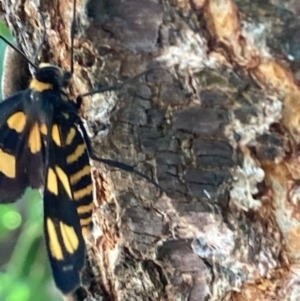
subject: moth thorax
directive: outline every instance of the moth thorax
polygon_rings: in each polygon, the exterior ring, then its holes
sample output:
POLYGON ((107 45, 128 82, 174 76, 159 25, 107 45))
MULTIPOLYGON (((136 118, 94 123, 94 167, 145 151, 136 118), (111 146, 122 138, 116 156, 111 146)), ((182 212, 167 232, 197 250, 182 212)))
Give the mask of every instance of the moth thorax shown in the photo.
POLYGON ((44 63, 39 65, 39 67, 36 71, 35 75, 35 79, 39 82, 45 84, 49 84, 50 87, 51 85, 51 89, 60 89, 67 86, 71 77, 71 75, 69 72, 65 72, 61 69, 55 65, 47 64, 44 63))

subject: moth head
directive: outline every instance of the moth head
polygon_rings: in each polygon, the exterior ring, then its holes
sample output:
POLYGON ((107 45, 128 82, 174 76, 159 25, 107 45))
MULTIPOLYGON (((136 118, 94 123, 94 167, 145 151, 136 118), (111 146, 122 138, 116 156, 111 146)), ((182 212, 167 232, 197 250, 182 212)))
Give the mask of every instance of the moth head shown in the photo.
POLYGON ((42 63, 36 71, 35 75, 35 79, 40 82, 52 85, 54 89, 60 89, 66 87, 69 83, 71 77, 71 73, 69 72, 65 72, 60 68, 54 65, 53 65, 46 63, 42 63))

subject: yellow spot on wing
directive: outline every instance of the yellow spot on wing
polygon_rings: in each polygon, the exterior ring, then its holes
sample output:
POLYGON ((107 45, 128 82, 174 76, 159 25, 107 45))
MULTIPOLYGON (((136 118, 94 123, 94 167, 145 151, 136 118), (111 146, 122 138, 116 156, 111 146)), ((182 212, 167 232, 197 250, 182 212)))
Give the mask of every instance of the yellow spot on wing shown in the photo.
POLYGON ((61 222, 60 223, 60 229, 65 247, 67 251, 71 254, 72 254, 77 250, 79 243, 79 241, 76 233, 73 227, 71 226, 69 226, 61 222))
MULTIPOLYGON (((91 231, 90 231, 89 227, 84 226, 83 228, 82 226, 82 233, 83 237, 88 237, 91 231)), ((90 225, 91 220, 89 223, 90 225)))
POLYGON ((80 224, 82 227, 87 226, 92 222, 92 216, 89 217, 84 219, 80 219, 80 224))
POLYGON ((61 146, 61 142, 59 130, 57 125, 55 123, 52 128, 52 137, 55 142, 57 146, 61 146))
POLYGON ((76 149, 73 154, 72 154, 68 156, 67 157, 67 163, 69 163, 69 164, 74 162, 78 160, 82 154, 86 151, 86 146, 85 144, 82 144, 78 145, 76 149))
POLYGON ((34 79, 31 80, 30 85, 30 89, 31 89, 38 92, 42 92, 46 90, 50 90, 53 89, 53 85, 49 83, 41 82, 34 78, 34 79))
POLYGON ((26 123, 26 115, 22 112, 16 112, 16 113, 9 117, 7 121, 7 124, 10 129, 14 129, 16 132, 20 133, 24 130, 26 123))
POLYGON ((62 113, 63 116, 67 119, 69 119, 69 114, 67 113, 62 113))
POLYGON ((74 193, 74 198, 75 200, 79 200, 85 196, 91 194, 93 190, 93 185, 91 184, 87 186, 86 187, 75 192, 74 193))
POLYGON ((5 152, 0 148, 0 171, 6 176, 10 178, 15 178, 16 174, 16 160, 15 156, 12 155, 5 152))
POLYGON ((66 139, 66 145, 70 145, 72 142, 76 134, 76 132, 75 128, 72 127, 69 132, 66 139))
POLYGON ((29 136, 29 140, 28 141, 30 150, 33 154, 38 153, 41 149, 41 137, 38 124, 36 122, 31 129, 30 132, 29 136))
POLYGON ((70 185, 69 180, 67 176, 63 170, 58 166, 55 166, 55 170, 57 175, 64 187, 64 188, 68 195, 70 199, 72 199, 72 195, 70 185))
POLYGON ((70 177, 70 181, 72 185, 76 184, 81 178, 85 176, 90 174, 91 170, 91 169, 90 165, 86 165, 86 166, 74 174, 70 177))
POLYGON ((94 206, 92 201, 91 204, 82 206, 79 206, 77 209, 78 214, 82 214, 87 213, 92 211, 92 210, 94 206))
POLYGON ((40 125, 40 130, 43 135, 47 135, 48 131, 48 130, 45 124, 44 123, 40 125))
POLYGON ((52 193, 55 195, 58 195, 58 188, 57 177, 55 173, 52 168, 48 168, 47 185, 47 189, 52 193))
POLYGON ((47 218, 47 227, 49 238, 49 242, 50 250, 52 257, 53 257, 58 260, 63 260, 63 254, 61 246, 59 242, 57 234, 53 221, 49 218, 47 218))

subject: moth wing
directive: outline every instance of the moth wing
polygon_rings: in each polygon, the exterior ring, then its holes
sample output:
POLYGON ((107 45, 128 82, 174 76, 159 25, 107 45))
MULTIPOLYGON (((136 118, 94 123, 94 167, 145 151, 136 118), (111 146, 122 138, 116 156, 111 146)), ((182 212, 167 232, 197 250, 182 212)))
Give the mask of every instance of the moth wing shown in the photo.
MULTIPOLYGON (((47 170, 44 194, 44 221, 46 244, 54 279, 57 287, 65 294, 69 293, 75 289, 80 284, 80 273, 84 265, 85 259, 85 244, 78 214, 76 201, 74 198, 74 193, 69 174, 69 164, 66 149, 65 140, 60 123, 53 123, 51 135, 52 137, 49 147, 49 162, 47 170)), ((68 128, 67 122, 64 126, 68 128)))
POLYGON ((24 100, 30 96, 30 90, 26 90, 16 94, 0 103, 0 203, 5 203, 14 202, 22 196, 27 186, 31 186, 35 188, 41 187, 42 178, 36 176, 36 170, 43 170, 42 161, 42 146, 41 144, 40 151, 35 154, 31 154, 29 144, 29 137, 33 138, 31 134, 31 130, 28 125, 28 117, 24 110, 24 100), (31 166, 35 165, 36 167, 33 175, 27 175, 34 170, 31 166))

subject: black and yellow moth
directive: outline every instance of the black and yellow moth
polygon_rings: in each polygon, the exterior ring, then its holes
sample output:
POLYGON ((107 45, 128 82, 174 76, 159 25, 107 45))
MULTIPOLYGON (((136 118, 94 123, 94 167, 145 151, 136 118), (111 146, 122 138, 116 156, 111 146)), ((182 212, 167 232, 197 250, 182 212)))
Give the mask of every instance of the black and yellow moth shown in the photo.
POLYGON ((62 88, 68 84, 70 76, 59 68, 49 64, 41 64, 37 69, 28 89, 17 93, 0 103, 0 203, 6 203, 15 201, 21 197, 27 187, 38 188, 44 187, 44 226, 46 245, 55 282, 58 288, 65 294, 74 290, 80 284, 80 272, 84 266, 85 254, 84 236, 89 233, 92 222, 93 198, 93 187, 89 157, 89 144, 87 136, 78 113, 79 106, 69 100, 62 88))

